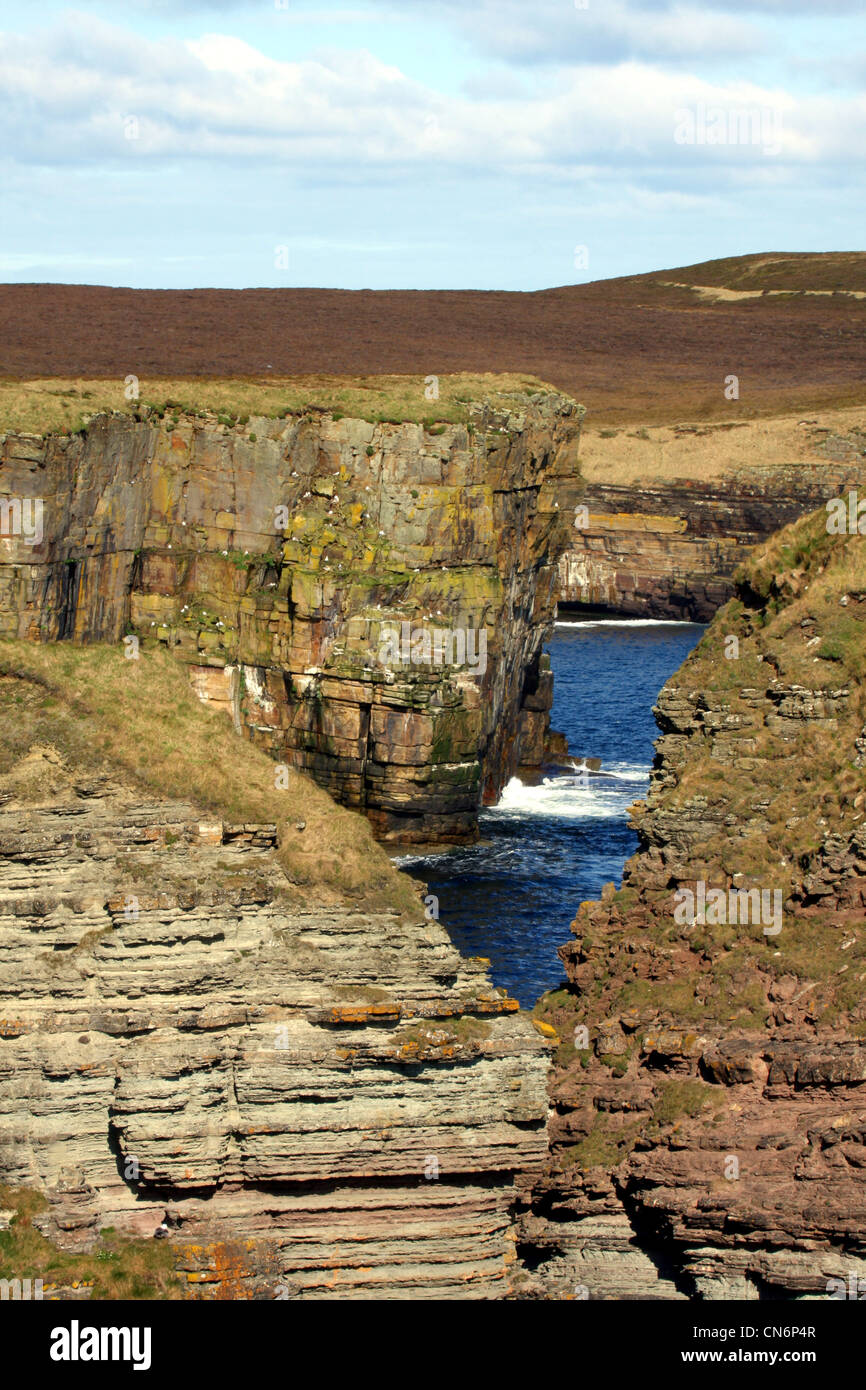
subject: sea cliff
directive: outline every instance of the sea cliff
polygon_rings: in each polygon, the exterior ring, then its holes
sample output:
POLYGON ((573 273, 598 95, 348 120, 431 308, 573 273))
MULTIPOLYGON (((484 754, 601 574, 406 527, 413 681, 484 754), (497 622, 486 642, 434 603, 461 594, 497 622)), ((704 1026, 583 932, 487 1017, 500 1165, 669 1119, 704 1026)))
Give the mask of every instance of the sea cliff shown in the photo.
POLYGON ((379 422, 310 410, 277 418, 191 415, 178 406, 94 416, 78 434, 5 435, 0 446, 0 477, 7 497, 40 502, 39 540, 5 530, 0 547, 0 631, 5 637, 120 643, 125 636, 161 643, 186 664, 199 696, 224 708, 276 760, 306 771, 342 803, 365 812, 381 838, 409 841, 472 839, 481 802, 493 800, 521 762, 542 761, 552 692, 541 651, 554 614, 556 561, 567 534, 562 521, 580 488, 577 454, 581 408, 567 398, 544 392, 466 405, 461 422, 379 422))
POLYGON ((866 1273, 866 1111, 866 941, 863 930, 866 889, 864 683, 866 668, 866 577, 860 535, 829 535, 824 509, 773 537, 735 576, 735 596, 717 615, 696 650, 660 693, 655 715, 661 732, 648 800, 632 809, 641 848, 626 866, 621 889, 610 883, 599 901, 582 904, 562 954, 568 987, 541 1000, 538 1013, 561 1037, 552 1082, 551 1162, 544 1178, 527 1189, 521 1240, 530 1267, 526 1292, 559 1297, 578 1286, 594 1298, 700 1298, 827 1297, 837 1281, 866 1273))
POLYGON ((621 430, 607 429, 584 432, 580 463, 585 482, 570 544, 559 559, 559 595, 562 608, 585 605, 623 616, 708 622, 734 592, 734 573, 753 550, 782 528, 864 480, 866 417, 861 409, 848 409, 811 415, 621 430))
POLYGON ((234 733, 224 715, 197 702, 179 665, 158 650, 128 661, 117 647, 2 643, 0 657, 0 1181, 48 1203, 35 1221, 54 1246, 73 1254, 115 1249, 104 1241, 168 1231, 177 1275, 187 1296, 223 1298, 394 1297, 493 1298, 509 1288, 515 1262, 512 1210, 517 1175, 539 1168, 546 1151, 548 1041, 488 977, 485 960, 461 958, 415 886, 393 868, 362 817, 342 809, 300 773, 276 791, 268 756, 234 733))

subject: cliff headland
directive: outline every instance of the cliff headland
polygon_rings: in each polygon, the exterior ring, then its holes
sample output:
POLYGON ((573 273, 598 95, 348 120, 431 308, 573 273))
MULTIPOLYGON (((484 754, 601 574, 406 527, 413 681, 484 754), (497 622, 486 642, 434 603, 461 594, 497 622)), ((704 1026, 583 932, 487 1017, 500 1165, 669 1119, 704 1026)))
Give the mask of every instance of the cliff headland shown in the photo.
POLYGON ((534 296, 425 296, 418 335, 394 331, 419 317, 420 297, 253 291, 196 293, 197 316, 178 297, 67 287, 3 287, 11 319, 0 399, 0 1170, 11 1233, 47 1267, 59 1247, 67 1297, 101 1257, 126 1260, 122 1291, 142 1297, 825 1298, 834 1280, 866 1275, 864 923, 866 904, 866 579, 860 531, 828 528, 827 499, 863 490, 864 257, 750 257, 534 296), (711 621, 702 641, 657 697, 659 740, 648 798, 631 809, 640 849, 598 901, 583 903, 560 954, 567 978, 528 1014, 491 983, 485 959, 460 957, 422 886, 397 871, 382 845, 465 843, 512 774, 566 752, 549 728, 553 681, 543 649, 559 603, 619 615, 711 621), (172 1255, 148 1261, 137 1244, 158 1230, 172 1255), (137 362, 118 351, 133 324, 137 362))

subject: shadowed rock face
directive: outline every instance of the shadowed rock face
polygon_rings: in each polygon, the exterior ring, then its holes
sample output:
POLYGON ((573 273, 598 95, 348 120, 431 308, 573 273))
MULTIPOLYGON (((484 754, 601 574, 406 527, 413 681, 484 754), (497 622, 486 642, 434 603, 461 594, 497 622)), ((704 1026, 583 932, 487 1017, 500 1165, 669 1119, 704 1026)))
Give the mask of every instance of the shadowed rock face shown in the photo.
POLYGON ((548 1046, 504 992, 491 987, 482 961, 461 959, 438 923, 342 907, 297 909, 272 851, 275 826, 231 827, 202 818, 194 805, 145 797, 120 783, 53 768, 53 794, 17 803, 15 777, 0 780, 0 1176, 5 1183, 39 1189, 51 1200, 43 1230, 64 1248, 89 1249, 100 1226, 150 1237, 168 1213, 178 1263, 194 1293, 222 1297, 499 1297, 508 1286, 515 1258, 510 1212, 516 1174, 538 1168, 546 1148, 548 1046))
POLYGON ((513 398, 512 408, 472 407, 466 425, 377 424, 323 415, 286 420, 254 419, 240 429, 183 417, 176 424, 118 416, 95 418, 84 438, 7 436, 1 449, 4 490, 11 496, 42 499, 44 535, 38 545, 13 536, 0 543, 0 632, 44 640, 119 641, 126 632, 160 640, 188 664, 197 693, 224 705, 275 758, 308 772, 344 804, 365 810, 380 837, 397 840, 472 839, 482 799, 493 799, 521 761, 541 761, 552 691, 539 654, 553 616, 556 560, 566 534, 561 522, 579 487, 576 457, 581 408, 552 394, 513 398))

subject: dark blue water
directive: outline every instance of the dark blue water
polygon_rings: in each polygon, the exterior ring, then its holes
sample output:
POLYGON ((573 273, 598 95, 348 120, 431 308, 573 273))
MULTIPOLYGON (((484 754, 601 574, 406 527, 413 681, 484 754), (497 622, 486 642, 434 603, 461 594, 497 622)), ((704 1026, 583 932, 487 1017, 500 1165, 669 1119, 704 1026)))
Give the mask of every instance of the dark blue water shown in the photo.
POLYGON ((620 882, 623 865, 637 847, 636 835, 627 828, 627 806, 646 794, 657 729, 650 710, 661 688, 697 642, 705 628, 691 624, 608 622, 558 624, 549 648, 555 681, 552 726, 567 735, 570 751, 579 756, 601 758, 606 777, 588 777, 586 787, 573 786, 557 775, 544 785, 524 786, 514 778, 496 806, 481 813, 481 844, 425 857, 401 857, 399 864, 426 882, 439 901, 440 919, 462 953, 490 958, 492 980, 527 1007, 562 980, 564 971, 555 949, 569 937, 569 926, 581 901, 597 897, 604 882, 620 882))

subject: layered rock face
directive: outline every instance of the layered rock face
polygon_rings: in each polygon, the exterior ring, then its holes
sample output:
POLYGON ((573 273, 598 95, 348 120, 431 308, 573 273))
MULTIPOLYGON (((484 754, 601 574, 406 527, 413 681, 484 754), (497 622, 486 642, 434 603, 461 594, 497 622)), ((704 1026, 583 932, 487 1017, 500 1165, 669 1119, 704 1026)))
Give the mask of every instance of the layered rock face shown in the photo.
POLYGON ((609 884, 600 902, 582 904, 562 955, 570 987, 545 998, 541 1012, 561 1037, 552 1085, 551 1165, 526 1194, 521 1236, 528 1294, 621 1298, 857 1297, 866 1268, 866 782, 863 753, 866 716, 866 570, 862 536, 828 536, 825 510, 784 532, 738 574, 736 597, 719 613, 694 653, 661 693, 655 715, 662 731, 648 801, 632 809, 641 849, 626 867, 621 890, 609 884))
POLYGON ((274 856, 275 826, 214 822, 191 804, 148 797, 119 781, 62 767, 53 750, 36 748, 2 781, 0 823, 0 1172, 5 1183, 41 1189, 52 1203, 42 1229, 64 1247, 86 1249, 100 1226, 150 1236, 165 1218, 192 1297, 496 1297, 508 1288, 515 1261, 510 1213, 516 1175, 538 1167, 546 1149, 546 1044, 513 1002, 489 985, 483 961, 461 959, 438 922, 341 907, 300 909, 274 856), (22 787, 51 782, 51 794, 19 800, 22 787))
POLYGON ((542 394, 468 408, 465 425, 376 424, 322 414, 221 426, 216 419, 97 416, 83 437, 6 436, 2 448, 2 485, 7 496, 41 503, 40 537, 3 533, 0 573, 0 633, 9 637, 117 641, 126 633, 160 640, 188 664, 199 695, 225 706, 273 756, 307 772, 344 804, 367 812, 380 837, 415 841, 472 839, 482 799, 492 800, 522 761, 540 761, 551 695, 540 652, 553 615, 557 557, 566 533, 560 522, 579 489, 576 455, 581 408, 563 397, 542 394))
POLYGON ((574 539, 559 561, 559 592, 561 605, 588 605, 624 615, 707 622, 734 593, 733 573, 753 547, 862 479, 862 464, 851 461, 755 470, 747 477, 733 475, 714 483, 677 479, 650 484, 588 483, 580 501, 589 513, 574 530, 574 539))

